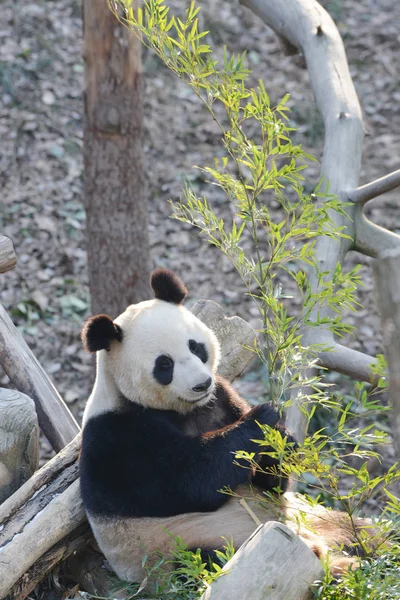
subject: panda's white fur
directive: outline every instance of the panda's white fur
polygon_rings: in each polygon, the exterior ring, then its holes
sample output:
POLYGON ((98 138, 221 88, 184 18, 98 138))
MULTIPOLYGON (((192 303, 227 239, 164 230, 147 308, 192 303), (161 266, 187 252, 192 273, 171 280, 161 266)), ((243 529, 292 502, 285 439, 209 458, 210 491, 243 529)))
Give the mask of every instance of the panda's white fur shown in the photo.
POLYGON ((105 411, 118 409, 118 400, 120 392, 128 399, 152 408, 169 409, 184 413, 193 409, 193 401, 198 406, 206 404, 210 401, 215 385, 215 378, 220 358, 220 349, 218 341, 214 333, 185 307, 154 299, 129 306, 114 322, 119 325, 124 333, 123 345, 114 340, 111 350, 101 350, 97 352, 96 379, 93 390, 88 400, 83 417, 83 425, 92 417, 105 411), (175 362, 174 379, 169 386, 155 386, 152 372, 154 357, 158 354, 171 354, 179 356, 180 360, 175 362), (198 342, 206 343, 209 353, 209 361, 203 365, 187 348, 187 340, 194 336, 198 342), (213 383, 206 395, 193 392, 192 387, 211 376, 213 383), (204 396, 204 400, 198 400, 199 396, 204 396))
MULTIPOLYGON (((168 295, 160 291, 158 298, 130 306, 113 322, 119 337, 113 339, 113 326, 110 319, 111 337, 104 345, 87 342, 90 350, 102 347, 97 352, 97 374, 93 391, 88 401, 83 420, 84 424, 81 479, 84 487, 83 496, 89 520, 99 546, 120 578, 129 581, 141 581, 143 577, 143 555, 151 556, 157 550, 167 554, 173 543, 172 536, 180 536, 189 548, 213 549, 221 547, 230 539, 237 549, 256 528, 258 524, 239 501, 240 496, 244 496, 259 522, 283 519, 321 557, 336 544, 351 546, 354 538, 353 525, 345 515, 321 508, 309 515, 309 527, 297 516, 306 514, 309 509, 295 494, 286 493, 275 502, 259 504, 260 491, 247 484, 242 484, 236 488, 236 495, 215 510, 186 512, 169 516, 132 516, 109 510, 106 515, 91 508, 91 493, 96 494, 95 477, 87 465, 86 455, 91 451, 95 455, 97 451, 112 456, 114 448, 108 442, 107 420, 121 411, 126 403, 146 407, 146 414, 174 411, 182 419, 189 418, 185 436, 193 438, 207 432, 197 431, 197 423, 190 423, 190 416, 203 405, 211 429, 218 429, 219 412, 223 411, 212 398, 215 392, 220 351, 218 342, 213 332, 178 302, 168 300, 168 295), (168 385, 161 385, 154 381, 153 371, 155 357, 160 354, 171 355, 175 361, 173 381, 168 385), (205 363, 188 350, 188 338, 206 345, 208 356, 205 363), (90 448, 91 426, 104 418, 103 430, 95 441, 94 450, 90 448), (210 377, 213 381, 206 393, 192 391, 195 386, 210 377)), ((240 428, 251 413, 250 407, 229 388, 229 384, 225 383, 225 392, 232 395, 232 401, 241 411, 240 428)), ((334 569, 346 568, 354 559, 337 553, 332 563, 334 569)), ((128 468, 135 457, 123 456, 128 468)), ((161 505, 164 500, 164 489, 157 491, 161 505)), ((152 468, 156 478, 158 466, 156 458, 152 468)), ((172 478, 177 465, 173 463, 169 466, 172 478)), ((359 521, 356 525, 362 527, 370 525, 367 521, 359 521)), ((154 450, 163 455, 163 447, 154 450)), ((151 485, 152 472, 148 474, 151 485)), ((140 429, 135 435, 141 435, 140 429)))

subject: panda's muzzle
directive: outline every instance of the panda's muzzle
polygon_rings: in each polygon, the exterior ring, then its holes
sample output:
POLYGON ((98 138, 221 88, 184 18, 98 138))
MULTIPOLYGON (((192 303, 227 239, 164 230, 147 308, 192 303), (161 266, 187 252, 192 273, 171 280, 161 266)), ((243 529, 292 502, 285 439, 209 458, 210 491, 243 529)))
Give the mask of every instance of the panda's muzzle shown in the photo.
POLYGON ((205 392, 209 389, 212 384, 212 379, 210 376, 207 380, 193 387, 192 390, 193 391, 197 393, 201 392, 205 392))

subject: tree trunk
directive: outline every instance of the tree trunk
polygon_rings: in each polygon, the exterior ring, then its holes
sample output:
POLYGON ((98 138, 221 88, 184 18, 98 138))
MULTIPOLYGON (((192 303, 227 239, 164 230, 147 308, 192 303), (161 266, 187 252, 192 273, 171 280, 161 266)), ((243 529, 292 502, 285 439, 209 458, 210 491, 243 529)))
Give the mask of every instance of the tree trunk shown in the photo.
POLYGON ((106 312, 114 318, 129 305, 149 297, 149 262, 147 208, 142 149, 143 128, 142 121, 142 79, 140 55, 140 43, 126 30, 118 25, 106 1, 83 0, 85 80, 85 112, 84 135, 85 190, 85 205, 87 217, 87 236, 89 280, 93 313, 106 312))
POLYGON ((391 421, 392 433, 398 460, 400 456, 400 372, 399 368, 400 360, 400 251, 396 249, 385 254, 373 266, 376 289, 377 302, 382 322, 383 343, 388 366, 390 399, 392 403, 393 413, 391 421))

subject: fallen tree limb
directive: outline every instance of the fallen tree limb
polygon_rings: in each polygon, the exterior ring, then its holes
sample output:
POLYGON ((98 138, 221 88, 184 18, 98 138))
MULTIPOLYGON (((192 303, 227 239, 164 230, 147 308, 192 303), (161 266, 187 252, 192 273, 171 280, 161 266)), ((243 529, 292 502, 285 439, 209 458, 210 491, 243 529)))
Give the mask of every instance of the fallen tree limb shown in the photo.
POLYGON ((80 429, 73 416, 59 394, 8 315, 4 308, 0 304, 0 364, 16 388, 33 399, 35 403, 40 427, 54 449, 59 451, 76 436, 80 429))
POLYGON ((55 495, 64 490, 78 478, 78 466, 77 461, 81 443, 81 437, 79 434, 72 442, 38 471, 10 497, 0 505, 0 548, 15 535, 35 516, 36 512, 43 510, 55 495))
MULTIPOLYGON (((1 566, 0 591, 0 598, 5 597, 12 588, 33 565, 42 558, 45 553, 62 540, 86 520, 81 499, 79 493, 79 481, 76 480, 60 493, 58 492, 52 496, 46 504, 45 509, 36 509, 34 516, 30 519, 24 519, 23 526, 17 534, 0 546, 1 566)), ((31 499, 32 503, 26 507, 27 512, 31 512, 32 504, 40 505, 44 494, 39 492, 37 496, 31 499)), ((18 516, 22 525, 22 514, 18 516)), ((41 578, 44 573, 40 573, 41 578)))
POLYGON ((43 573, 47 573, 58 564, 67 559, 87 544, 93 537, 88 523, 84 523, 74 530, 44 554, 39 559, 33 566, 26 571, 7 593, 7 600, 24 600, 27 596, 43 578, 43 573))

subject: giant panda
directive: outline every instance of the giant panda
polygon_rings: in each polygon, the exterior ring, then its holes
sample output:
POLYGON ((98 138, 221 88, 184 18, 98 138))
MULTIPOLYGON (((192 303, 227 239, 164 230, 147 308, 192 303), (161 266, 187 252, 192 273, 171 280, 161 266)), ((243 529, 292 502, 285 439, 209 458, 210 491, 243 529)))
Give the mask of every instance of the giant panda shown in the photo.
MULTIPOLYGON (((151 282, 155 298, 130 306, 114 321, 105 314, 89 318, 81 333, 85 350, 97 353, 97 370, 95 383, 83 416, 83 437, 80 464, 81 493, 87 515, 98 545, 119 577, 124 580, 137 582, 143 579, 143 555, 151 557, 156 550, 168 555, 175 536, 180 536, 189 549, 200 548, 205 557, 231 540, 236 550, 254 531, 260 522, 283 519, 321 559, 335 543, 350 548, 354 540, 354 523, 360 528, 368 524, 364 521, 350 523, 345 515, 329 512, 322 507, 314 510, 308 528, 296 515, 310 511, 293 493, 282 494, 277 501, 258 503, 257 498, 265 491, 286 491, 287 482, 279 471, 277 461, 264 455, 261 462, 267 473, 244 468, 234 459, 237 450, 254 452, 257 458, 261 449, 256 440, 262 438, 259 423, 277 428, 294 447, 294 440, 279 422, 279 415, 271 404, 265 403, 251 408, 217 372, 220 355, 219 343, 214 333, 182 305, 188 291, 182 281, 171 270, 159 269, 152 273, 151 282), (229 487, 235 494, 231 496, 220 491, 229 487), (244 495, 248 504, 239 501, 244 495)), ((345 568, 354 559, 334 551, 330 560, 333 569, 345 568)))

